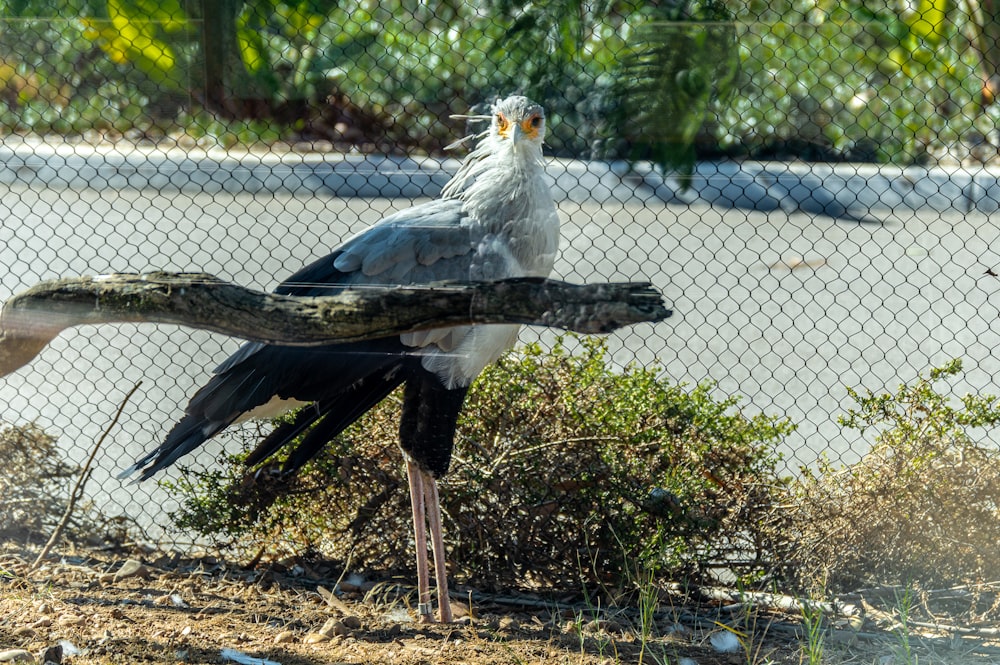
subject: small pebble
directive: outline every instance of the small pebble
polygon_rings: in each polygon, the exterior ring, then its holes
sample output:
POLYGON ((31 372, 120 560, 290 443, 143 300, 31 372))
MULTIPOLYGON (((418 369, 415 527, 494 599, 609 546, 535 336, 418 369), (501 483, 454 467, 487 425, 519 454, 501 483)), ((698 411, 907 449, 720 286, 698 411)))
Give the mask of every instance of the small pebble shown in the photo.
POLYGON ((350 630, 342 621, 335 619, 329 619, 319 631, 319 634, 330 636, 347 636, 351 634, 350 630))
POLYGON ((520 626, 519 622, 515 618, 507 616, 504 616, 499 620, 498 627, 500 630, 509 631, 513 631, 517 630, 520 626))
POLYGON ((308 633, 303 639, 303 644, 313 644, 325 642, 330 640, 330 636, 324 634, 318 633, 308 633))
POLYGON ((282 644, 289 643, 294 641, 295 633, 292 631, 284 631, 275 636, 274 642, 276 644, 282 644))
POLYGON ((38 658, 43 664, 48 663, 55 663, 56 665, 60 665, 63 659, 64 651, 62 646, 58 644, 43 649, 39 654, 38 658))
POLYGON ((31 653, 23 649, 8 649, 0 651, 0 662, 22 662, 35 663, 35 658, 31 653))
POLYGON ((396 623, 412 623, 413 620, 409 613, 404 607, 397 606, 386 612, 383 617, 387 622, 396 623))
POLYGON ((78 615, 66 613, 60 616, 57 620, 57 625, 61 627, 69 627, 78 626, 84 624, 87 620, 85 617, 78 615))
POLYGON ((133 577, 148 578, 150 574, 149 569, 139 561, 135 559, 128 559, 114 575, 113 580, 118 581, 124 579, 133 577))
POLYGON ((361 628, 362 623, 359 617, 352 615, 342 617, 341 621, 343 625, 352 630, 356 630, 361 628))

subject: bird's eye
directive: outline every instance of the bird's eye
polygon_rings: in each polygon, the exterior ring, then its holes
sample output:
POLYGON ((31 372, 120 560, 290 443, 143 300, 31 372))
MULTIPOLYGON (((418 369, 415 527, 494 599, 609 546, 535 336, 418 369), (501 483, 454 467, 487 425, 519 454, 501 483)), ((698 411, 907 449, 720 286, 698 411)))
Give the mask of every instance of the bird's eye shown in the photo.
POLYGON ((499 128, 503 129, 507 126, 508 122, 505 116, 501 113, 497 113, 496 117, 496 121, 499 128))
POLYGON ((530 122, 532 127, 537 128, 541 126, 542 119, 540 115, 536 115, 531 118, 530 122))

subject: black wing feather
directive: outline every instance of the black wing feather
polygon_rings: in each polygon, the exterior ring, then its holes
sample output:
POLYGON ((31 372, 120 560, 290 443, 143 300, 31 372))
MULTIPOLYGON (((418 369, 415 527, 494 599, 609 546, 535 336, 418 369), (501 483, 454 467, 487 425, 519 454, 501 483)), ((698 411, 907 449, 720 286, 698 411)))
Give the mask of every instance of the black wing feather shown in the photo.
MULTIPOLYGON (((398 336, 376 340, 318 347, 295 347, 247 343, 217 367, 215 375, 191 399, 184 416, 160 445, 122 475, 141 469, 143 479, 166 467, 248 413, 278 398, 316 403, 309 415, 303 415, 287 428, 279 427, 250 457, 259 464, 311 427, 315 428, 289 457, 287 467, 295 469, 320 450, 330 438, 344 429, 406 380, 420 365, 419 351, 403 344, 398 336)), ((350 287, 367 284, 414 283, 466 276, 474 244, 459 200, 430 202, 393 215, 351 239, 335 251, 299 269, 273 291, 281 295, 309 296, 334 295, 350 287)))

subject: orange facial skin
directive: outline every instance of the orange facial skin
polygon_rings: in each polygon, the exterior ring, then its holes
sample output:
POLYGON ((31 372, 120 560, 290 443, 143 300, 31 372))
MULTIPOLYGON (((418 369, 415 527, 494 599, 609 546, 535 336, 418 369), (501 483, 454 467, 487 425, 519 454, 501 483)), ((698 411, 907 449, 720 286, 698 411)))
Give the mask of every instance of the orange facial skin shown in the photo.
MULTIPOLYGON (((535 113, 520 122, 520 126, 521 134, 526 138, 533 139, 538 137, 542 122, 542 118, 540 114, 535 113)), ((500 113, 497 116, 497 122, 498 132, 500 136, 506 139, 511 138, 511 134, 514 124, 504 114, 500 113)))

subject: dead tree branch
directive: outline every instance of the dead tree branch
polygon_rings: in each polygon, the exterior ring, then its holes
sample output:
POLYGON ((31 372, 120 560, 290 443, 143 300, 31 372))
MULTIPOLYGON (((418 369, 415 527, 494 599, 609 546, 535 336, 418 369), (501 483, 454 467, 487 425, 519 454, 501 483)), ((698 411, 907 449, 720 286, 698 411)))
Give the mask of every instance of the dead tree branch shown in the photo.
POLYGON ((167 323, 202 329, 264 343, 309 346, 377 338, 417 330, 454 325, 512 323, 555 327, 585 333, 606 333, 626 325, 663 320, 671 315, 659 292, 646 283, 620 283, 577 285, 551 280, 528 278, 476 283, 443 283, 425 286, 367 287, 347 290, 325 297, 292 297, 261 292, 234 285, 207 274, 158 272, 145 274, 119 274, 59 279, 40 283, 8 299, 0 313, 0 377, 10 373, 30 362, 61 331, 77 325, 117 323, 167 323))

